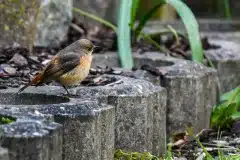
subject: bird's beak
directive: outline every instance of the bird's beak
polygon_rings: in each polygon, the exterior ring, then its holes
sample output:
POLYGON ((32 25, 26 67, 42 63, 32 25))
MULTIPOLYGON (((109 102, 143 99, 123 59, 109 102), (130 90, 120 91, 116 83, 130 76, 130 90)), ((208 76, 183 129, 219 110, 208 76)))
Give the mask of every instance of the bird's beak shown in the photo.
POLYGON ((100 48, 100 46, 96 46, 94 45, 93 49, 100 48))

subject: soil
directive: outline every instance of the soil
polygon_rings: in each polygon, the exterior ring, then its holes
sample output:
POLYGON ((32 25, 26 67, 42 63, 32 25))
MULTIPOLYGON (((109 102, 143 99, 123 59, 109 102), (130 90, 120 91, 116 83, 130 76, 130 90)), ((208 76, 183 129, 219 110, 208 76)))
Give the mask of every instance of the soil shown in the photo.
MULTIPOLYGON (((237 130, 233 128, 232 130, 224 131, 217 131, 209 129, 208 130, 204 130, 197 135, 197 137, 200 141, 201 143, 207 151, 214 159, 219 158, 219 151, 223 153, 224 156, 235 155, 236 155, 240 156, 240 150, 239 152, 240 144, 240 132, 239 127, 237 130)), ((175 143, 172 148, 172 152, 174 157, 183 157, 187 159, 188 160, 204 159, 204 151, 194 138, 190 138, 184 134, 184 138, 178 139, 175 143)))

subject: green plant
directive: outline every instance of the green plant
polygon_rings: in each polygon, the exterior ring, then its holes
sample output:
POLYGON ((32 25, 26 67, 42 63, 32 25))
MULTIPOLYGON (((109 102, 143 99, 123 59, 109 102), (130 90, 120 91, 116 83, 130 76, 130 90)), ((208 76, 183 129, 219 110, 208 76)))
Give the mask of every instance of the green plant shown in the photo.
POLYGON ((0 125, 12 123, 12 122, 16 121, 16 118, 8 116, 0 116, 0 125))
POLYGON ((205 153, 206 157, 207 160, 214 160, 214 159, 202 144, 197 136, 194 135, 192 128, 186 127, 186 132, 187 130, 188 135, 192 136, 196 141, 198 145, 202 148, 204 153, 205 153))
POLYGON ((129 24, 132 22, 130 22, 131 18, 131 14, 132 0, 121 0, 119 13, 118 16, 118 38, 117 36, 118 42, 118 51, 120 59, 121 64, 123 68, 132 68, 133 66, 133 62, 131 48, 131 29, 129 24))
POLYGON ((224 0, 224 3, 225 15, 227 18, 231 19, 232 16, 231 15, 230 7, 229 2, 229 0, 224 0))
MULTIPOLYGON (((114 156, 114 160, 161 160, 161 159, 155 156, 148 152, 124 152, 123 150, 119 149, 115 151, 114 156)), ((168 160, 173 160, 171 159, 165 159, 168 160)))
MULTIPOLYGON (((236 160, 240 159, 240 155, 224 155, 224 153, 218 146, 218 154, 216 159, 216 157, 214 158, 207 150, 202 144, 197 136, 194 135, 192 128, 190 128, 186 127, 187 133, 195 139, 198 145, 202 148, 204 153, 205 153, 206 157, 203 159, 208 160, 213 160, 217 159, 222 160, 236 160)), ((218 134, 219 136, 219 131, 218 134)))
MULTIPOLYGON (((175 8, 175 9, 181 18, 185 26, 188 36, 192 53, 192 59, 195 61, 201 62, 202 64, 203 57, 203 53, 202 44, 200 39, 199 28, 198 24, 192 12, 187 5, 180 0, 159 0, 159 3, 156 5, 151 9, 141 18, 139 23, 138 24, 135 28, 131 28, 136 32, 136 36, 138 37, 147 22, 157 10, 161 7, 166 4, 168 4, 175 8)), ((137 2, 133 3, 133 8, 135 8, 130 11, 134 12, 137 12, 136 5, 137 4, 139 4, 138 0, 137 2)), ((133 24, 133 21, 135 21, 134 16, 132 16, 132 18, 130 24, 133 24)), ((135 15, 137 13, 132 13, 131 15, 135 15)), ((130 26, 133 27, 133 25, 130 26)), ((132 0, 135 1, 137 0, 132 0)))
MULTIPOLYGON (((198 24, 193 14, 189 8, 180 0, 159 0, 159 4, 158 4, 151 9, 146 14, 139 22, 137 26, 135 27, 136 18, 136 14, 138 10, 140 0, 121 0, 121 3, 119 12, 118 25, 117 27, 110 23, 94 15, 88 13, 77 8, 73 8, 73 11, 77 12, 83 15, 95 20, 111 28, 117 33, 118 37, 118 47, 119 51, 118 52, 120 60, 122 67, 126 68, 130 68, 133 66, 133 62, 131 50, 131 30, 134 34, 136 39, 141 36, 157 47, 161 51, 167 53, 168 51, 167 49, 161 46, 156 42, 152 40, 150 36, 143 33, 142 30, 146 23, 157 10, 160 7, 167 3, 174 7, 182 19, 187 31, 191 49, 192 51, 192 59, 199 62, 202 62, 203 56, 202 46, 199 34, 198 24)), ((177 35, 172 28, 167 28, 169 29, 161 34, 170 33, 177 35)))
POLYGON ((172 153, 172 145, 168 145, 168 148, 167 153, 164 159, 164 157, 158 157, 153 155, 149 152, 126 152, 120 149, 116 150, 114 154, 114 160, 173 160, 173 157, 171 151, 172 153))
POLYGON ((240 86, 233 90, 222 95, 220 100, 221 100, 220 104, 214 106, 212 111, 211 120, 211 127, 215 129, 221 128, 222 129, 226 129, 231 128, 233 122, 239 119, 240 119, 240 86))

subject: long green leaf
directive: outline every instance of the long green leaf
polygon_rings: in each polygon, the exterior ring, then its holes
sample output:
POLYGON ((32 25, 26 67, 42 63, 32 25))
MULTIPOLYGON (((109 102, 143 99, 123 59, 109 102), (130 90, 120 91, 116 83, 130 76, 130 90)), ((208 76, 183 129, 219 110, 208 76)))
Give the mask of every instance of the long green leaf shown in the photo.
POLYGON ((189 42, 190 40, 190 45, 192 53, 192 59, 201 63, 202 63, 203 57, 203 51, 202 44, 200 39, 199 28, 197 21, 194 16, 192 12, 186 4, 185 4, 180 0, 168 0, 168 2, 167 3, 174 7, 181 18, 185 26, 186 30, 188 34, 189 42))
POLYGON ((132 3, 131 12, 131 16, 130 25, 129 23, 131 30, 134 26, 135 20, 137 12, 140 2, 140 0, 132 0, 133 2, 132 3))
POLYGON ((121 66, 124 68, 132 68, 133 66, 133 61, 131 47, 131 42, 130 25, 129 27, 130 19, 130 13, 132 5, 132 0, 121 0, 119 13, 118 18, 118 38, 117 36, 118 42, 118 52, 120 59, 121 66))
POLYGON ((228 92, 224 93, 221 97, 221 101, 226 100, 227 100, 235 102, 240 102, 240 86, 239 86, 234 89, 228 92))
POLYGON ((162 5, 166 4, 166 0, 160 0, 160 2, 148 11, 140 20, 138 25, 137 25, 135 29, 136 35, 137 38, 144 27, 147 22, 152 16, 162 5))

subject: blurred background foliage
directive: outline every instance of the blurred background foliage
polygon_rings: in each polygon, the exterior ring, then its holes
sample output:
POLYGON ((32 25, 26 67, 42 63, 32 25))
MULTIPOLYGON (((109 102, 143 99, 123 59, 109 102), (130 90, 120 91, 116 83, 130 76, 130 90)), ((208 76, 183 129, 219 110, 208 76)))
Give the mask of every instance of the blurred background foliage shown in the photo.
MULTIPOLYGON (((231 8, 231 12, 230 17, 232 14, 232 18, 238 18, 240 17, 240 13, 238 9, 240 8, 240 1, 238 0, 181 0, 190 7, 196 17, 207 18, 227 18, 226 7, 226 3, 229 3, 229 8, 231 8)), ((169 20, 173 20, 178 18, 178 17, 174 10, 171 6, 167 5, 159 9, 157 13, 156 12, 152 18, 152 19, 169 20)), ((137 19, 138 19, 145 14, 146 14, 147 11, 158 3, 159 3, 159 0, 149 0, 147 1, 141 1, 139 9, 139 11, 137 14, 137 19)))

